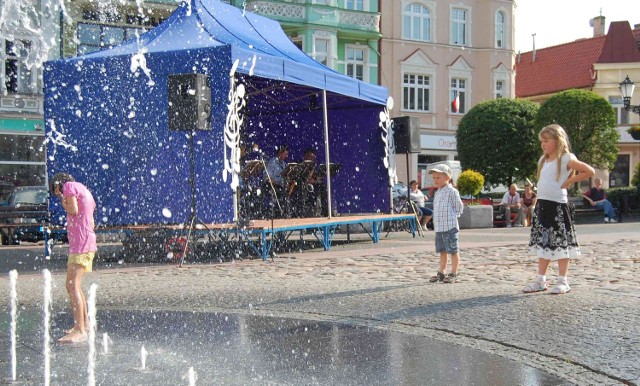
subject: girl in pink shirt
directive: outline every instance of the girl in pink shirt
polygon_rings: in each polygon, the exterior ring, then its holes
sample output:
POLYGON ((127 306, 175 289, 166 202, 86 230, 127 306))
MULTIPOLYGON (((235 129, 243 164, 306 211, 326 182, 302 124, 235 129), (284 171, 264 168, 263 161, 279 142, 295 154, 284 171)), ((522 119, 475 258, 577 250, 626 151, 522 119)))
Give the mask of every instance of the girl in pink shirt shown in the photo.
POLYGON ((66 173, 57 173, 52 179, 50 185, 53 195, 60 198, 67 215, 67 232, 69 243, 69 256, 67 264, 66 287, 69 296, 74 322, 73 327, 66 331, 66 335, 58 340, 62 343, 73 343, 85 341, 87 337, 87 309, 85 296, 83 292, 81 283, 84 272, 92 272, 92 263, 97 249, 94 228, 94 213, 96 205, 91 193, 83 184, 75 182, 72 176, 66 173))

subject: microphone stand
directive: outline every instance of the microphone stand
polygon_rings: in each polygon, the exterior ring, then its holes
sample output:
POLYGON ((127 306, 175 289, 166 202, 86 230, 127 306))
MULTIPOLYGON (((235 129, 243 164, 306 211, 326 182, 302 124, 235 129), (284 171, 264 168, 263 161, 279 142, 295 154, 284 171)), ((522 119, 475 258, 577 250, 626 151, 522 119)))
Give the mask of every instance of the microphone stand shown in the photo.
MULTIPOLYGON (((274 229, 275 206, 271 201, 271 214, 270 218, 271 224, 271 241, 272 245, 270 249, 270 255, 272 262, 274 261, 276 244, 277 238, 275 234, 274 229)), ((277 193, 270 176, 267 166, 263 156, 261 159, 267 178, 269 185, 270 186, 281 215, 284 215, 277 193)), ((266 244, 266 239, 264 241, 266 244)))
POLYGON ((281 204, 280 204, 278 196, 275 188, 272 182, 271 177, 268 171, 266 163, 263 156, 262 158, 261 156, 261 160, 264 168, 267 175, 267 180, 271 188, 277 204, 281 215, 284 215, 281 204))

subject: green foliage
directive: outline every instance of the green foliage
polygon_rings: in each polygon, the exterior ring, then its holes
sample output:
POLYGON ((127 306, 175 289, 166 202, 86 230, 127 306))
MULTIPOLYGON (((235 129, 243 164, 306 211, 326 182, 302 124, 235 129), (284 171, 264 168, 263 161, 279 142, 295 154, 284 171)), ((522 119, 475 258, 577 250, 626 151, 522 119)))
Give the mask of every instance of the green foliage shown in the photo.
POLYGON ((480 173, 473 170, 465 170, 458 176, 457 183, 457 187, 461 195, 467 195, 476 196, 481 191, 485 181, 484 176, 480 173))
POLYGON ((539 145, 537 135, 539 130, 534 124, 539 105, 526 100, 501 98, 480 103, 475 106, 461 119, 456 136, 458 156, 463 168, 476 170, 484 175, 487 183, 494 186, 500 184, 508 185, 514 181, 520 180, 535 175, 537 161, 540 156, 539 145))
POLYGON ((640 163, 636 163, 635 169, 633 175, 631 185, 637 187, 640 185, 640 163))
POLYGON ((562 126, 570 138, 572 151, 578 159, 594 167, 605 170, 613 169, 617 156, 617 149, 616 145, 619 137, 616 127, 615 113, 610 103, 602 97, 590 91, 571 89, 556 94, 544 102, 540 108, 536 122, 536 126, 540 129, 549 124, 556 123, 562 126))
POLYGON ((632 209, 636 209, 639 207, 640 199, 640 192, 637 187, 625 187, 623 188, 613 188, 606 191, 607 199, 612 203, 614 207, 620 207, 622 200, 626 198, 632 209))

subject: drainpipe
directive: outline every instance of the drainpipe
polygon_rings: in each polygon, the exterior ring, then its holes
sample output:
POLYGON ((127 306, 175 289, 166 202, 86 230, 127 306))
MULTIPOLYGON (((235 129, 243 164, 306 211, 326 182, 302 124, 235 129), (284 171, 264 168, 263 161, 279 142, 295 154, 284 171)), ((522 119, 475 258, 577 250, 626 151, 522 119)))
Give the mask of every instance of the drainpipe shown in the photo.
POLYGON ((381 86, 381 76, 382 68, 381 61, 382 63, 381 45, 383 36, 382 35, 382 0, 378 0, 378 13, 380 14, 379 25, 380 37, 378 40, 378 75, 377 84, 381 86))

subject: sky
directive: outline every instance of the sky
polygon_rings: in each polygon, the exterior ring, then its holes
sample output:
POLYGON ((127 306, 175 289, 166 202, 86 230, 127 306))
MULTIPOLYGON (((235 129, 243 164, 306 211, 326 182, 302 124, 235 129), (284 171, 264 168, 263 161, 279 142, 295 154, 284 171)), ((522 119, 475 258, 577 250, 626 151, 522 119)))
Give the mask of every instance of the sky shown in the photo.
POLYGON ((632 28, 634 24, 640 24, 640 0, 516 0, 515 49, 522 52, 532 51, 532 34, 535 33, 535 45, 537 49, 570 42, 577 39, 593 37, 593 29, 589 24, 589 20, 601 14, 606 18, 605 34, 608 30, 610 21, 629 21, 632 28))

